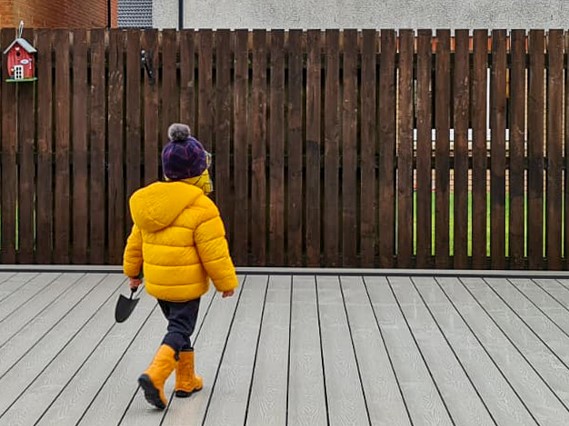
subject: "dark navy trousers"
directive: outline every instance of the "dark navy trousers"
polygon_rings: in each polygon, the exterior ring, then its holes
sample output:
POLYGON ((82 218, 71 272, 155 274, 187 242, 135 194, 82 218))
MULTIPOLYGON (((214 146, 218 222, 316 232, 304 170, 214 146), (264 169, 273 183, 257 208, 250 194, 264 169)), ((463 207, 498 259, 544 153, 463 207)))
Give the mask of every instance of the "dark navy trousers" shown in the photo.
POLYGON ((162 343, 167 345, 173 348, 177 354, 181 351, 192 350, 192 345, 190 339, 196 324, 200 302, 200 298, 185 302, 171 302, 162 300, 158 300, 159 305, 168 322, 167 332, 162 343))

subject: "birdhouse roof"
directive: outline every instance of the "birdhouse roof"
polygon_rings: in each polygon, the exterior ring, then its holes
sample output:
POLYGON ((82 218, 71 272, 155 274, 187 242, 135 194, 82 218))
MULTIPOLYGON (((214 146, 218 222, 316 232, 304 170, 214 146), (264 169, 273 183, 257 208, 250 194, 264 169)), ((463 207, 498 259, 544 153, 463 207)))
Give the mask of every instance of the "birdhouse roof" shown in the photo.
POLYGON ((7 54, 14 45, 18 44, 23 48, 29 53, 36 53, 37 51, 29 42, 22 38, 17 38, 4 50, 3 54, 7 54))

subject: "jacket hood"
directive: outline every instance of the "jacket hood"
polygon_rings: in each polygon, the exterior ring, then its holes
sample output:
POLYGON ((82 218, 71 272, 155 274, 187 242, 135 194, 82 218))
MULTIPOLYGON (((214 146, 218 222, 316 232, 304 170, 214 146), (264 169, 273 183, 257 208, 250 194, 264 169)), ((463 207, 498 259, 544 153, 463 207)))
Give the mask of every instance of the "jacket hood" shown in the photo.
POLYGON ((172 224, 179 215, 188 207, 192 205, 203 192, 201 189, 187 183, 178 181, 174 182, 156 182, 135 192, 130 199, 130 209, 134 223, 141 229, 150 232, 156 232, 172 224))

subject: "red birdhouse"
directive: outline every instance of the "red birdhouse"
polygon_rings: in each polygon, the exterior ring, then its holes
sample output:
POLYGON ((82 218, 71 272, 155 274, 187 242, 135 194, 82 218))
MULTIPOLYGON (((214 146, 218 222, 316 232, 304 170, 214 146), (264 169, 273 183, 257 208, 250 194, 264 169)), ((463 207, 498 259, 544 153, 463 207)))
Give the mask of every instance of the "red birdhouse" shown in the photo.
POLYGON ((21 37, 23 29, 23 23, 21 23, 19 30, 19 37, 14 40, 4 51, 4 55, 7 55, 7 62, 8 82, 20 82, 33 81, 37 80, 35 73, 35 59, 34 55, 37 51, 30 43, 21 37))

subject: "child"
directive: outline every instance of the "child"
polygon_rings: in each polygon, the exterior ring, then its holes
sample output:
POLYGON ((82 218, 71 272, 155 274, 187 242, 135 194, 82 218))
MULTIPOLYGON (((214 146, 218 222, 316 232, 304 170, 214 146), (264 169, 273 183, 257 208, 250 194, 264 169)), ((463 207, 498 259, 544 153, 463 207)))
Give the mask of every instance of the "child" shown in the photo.
POLYGON ((161 410, 168 404, 164 391, 164 383, 172 372, 176 370, 175 394, 179 397, 188 397, 192 392, 201 390, 204 382, 194 371, 194 352, 190 341, 195 325, 201 296, 207 292, 210 278, 218 291, 222 292, 223 298, 232 296, 238 283, 234 266, 229 253, 223 223, 217 207, 206 195, 213 189, 208 172, 209 155, 198 141, 190 135, 190 129, 186 124, 171 124, 168 130, 169 141, 162 151, 163 172, 167 182, 155 182, 135 192, 130 199, 130 209, 134 224, 124 252, 123 266, 124 272, 130 279, 130 287, 136 289, 141 283, 139 277, 142 267, 148 293, 156 298, 168 322, 167 332, 151 364, 138 380, 148 402, 161 410))

